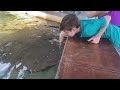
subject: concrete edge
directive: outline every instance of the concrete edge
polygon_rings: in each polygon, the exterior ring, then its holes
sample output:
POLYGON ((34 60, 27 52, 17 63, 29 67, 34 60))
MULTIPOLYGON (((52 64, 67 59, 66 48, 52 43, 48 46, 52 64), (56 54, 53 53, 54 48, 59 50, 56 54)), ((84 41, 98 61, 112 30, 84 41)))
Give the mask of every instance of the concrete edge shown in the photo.
POLYGON ((47 20, 54 21, 58 23, 60 23, 65 15, 67 15, 67 14, 53 11, 41 11, 43 12, 39 12, 40 14, 36 17, 39 17, 47 20))
POLYGON ((61 22, 62 18, 66 15, 68 15, 66 13, 62 13, 58 11, 6 11, 12 14, 17 15, 23 18, 36 17, 41 18, 52 21, 59 23, 61 22))

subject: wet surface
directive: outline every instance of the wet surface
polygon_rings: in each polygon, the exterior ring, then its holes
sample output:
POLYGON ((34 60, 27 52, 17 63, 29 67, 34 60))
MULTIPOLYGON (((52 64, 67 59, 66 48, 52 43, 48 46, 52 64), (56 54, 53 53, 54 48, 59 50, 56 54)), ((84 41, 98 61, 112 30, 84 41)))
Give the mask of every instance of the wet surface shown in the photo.
POLYGON ((120 58, 118 54, 110 42, 106 39, 101 39, 100 43, 98 44, 92 44, 87 42, 87 39, 69 38, 66 44, 60 61, 59 68, 57 72, 56 78, 63 79, 96 79, 115 78, 120 78, 120 58))
POLYGON ((0 78, 5 79, 32 79, 39 79, 46 78, 48 79, 55 78, 55 76, 57 68, 60 58, 62 50, 63 49, 59 48, 58 35, 59 35, 58 28, 58 24, 54 24, 54 22, 52 22, 40 19, 35 19, 35 21, 28 23, 30 24, 26 23, 24 26, 26 27, 20 29, 16 29, 16 27, 13 29, 1 30, 0 32, 2 36, 0 38, 0 78), (32 27, 29 25, 34 24, 32 27), (11 33, 6 33, 9 32, 11 33))

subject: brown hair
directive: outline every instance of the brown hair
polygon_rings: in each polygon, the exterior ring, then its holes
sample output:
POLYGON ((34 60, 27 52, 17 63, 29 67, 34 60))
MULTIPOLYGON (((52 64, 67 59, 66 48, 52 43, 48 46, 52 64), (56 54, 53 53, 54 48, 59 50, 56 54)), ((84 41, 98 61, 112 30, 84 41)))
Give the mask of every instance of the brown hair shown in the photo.
POLYGON ((80 21, 79 20, 75 14, 69 14, 65 16, 64 17, 61 22, 60 25, 60 31, 65 31, 66 30, 71 31, 73 27, 79 28, 80 26, 80 21))

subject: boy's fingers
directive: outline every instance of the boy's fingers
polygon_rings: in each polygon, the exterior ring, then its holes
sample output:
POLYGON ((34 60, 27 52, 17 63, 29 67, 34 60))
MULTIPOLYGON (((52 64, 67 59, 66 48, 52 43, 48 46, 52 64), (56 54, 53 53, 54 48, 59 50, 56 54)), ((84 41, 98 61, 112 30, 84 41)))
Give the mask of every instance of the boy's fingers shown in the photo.
POLYGON ((91 41, 91 43, 98 44, 97 42, 91 41))
POLYGON ((91 43, 94 43, 94 41, 91 41, 91 43))
POLYGON ((94 39, 92 38, 91 38, 87 41, 92 41, 94 39))

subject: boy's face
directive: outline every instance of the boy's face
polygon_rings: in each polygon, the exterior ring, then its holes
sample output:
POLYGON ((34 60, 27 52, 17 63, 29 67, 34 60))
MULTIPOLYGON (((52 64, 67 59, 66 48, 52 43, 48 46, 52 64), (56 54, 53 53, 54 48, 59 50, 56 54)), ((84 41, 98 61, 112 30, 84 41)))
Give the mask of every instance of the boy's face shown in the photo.
POLYGON ((79 27, 78 29, 76 28, 72 28, 72 30, 70 31, 65 31, 65 32, 68 36, 73 37, 78 31, 79 33, 79 27))

